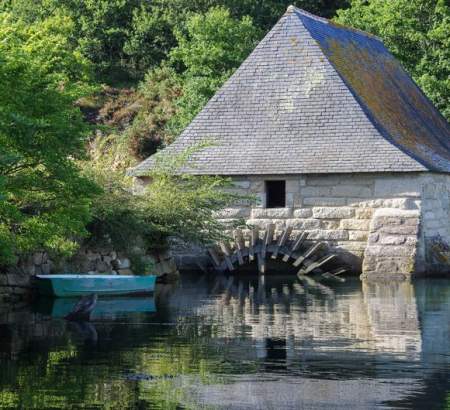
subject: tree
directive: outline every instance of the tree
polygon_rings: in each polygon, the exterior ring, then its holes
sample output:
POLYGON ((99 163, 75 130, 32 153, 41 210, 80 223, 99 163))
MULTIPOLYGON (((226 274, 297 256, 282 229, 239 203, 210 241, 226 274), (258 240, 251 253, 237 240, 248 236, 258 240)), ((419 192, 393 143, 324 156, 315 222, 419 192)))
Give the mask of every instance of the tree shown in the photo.
POLYGON ((88 221, 91 198, 96 191, 95 185, 85 178, 81 177, 75 160, 84 156, 84 143, 88 129, 83 121, 80 111, 74 104, 75 99, 91 89, 86 83, 89 71, 89 63, 71 47, 68 39, 73 28, 71 21, 65 17, 55 17, 38 24, 30 26, 20 22, 13 22, 9 14, 0 14, 0 219, 0 265, 13 263, 17 255, 41 248, 57 253, 69 253, 76 248, 75 238, 87 233, 84 225, 88 221))
POLYGON ((428 96, 447 118, 450 120, 450 5, 444 0, 352 0, 350 9, 338 11, 337 22, 355 27, 372 33, 382 38, 386 45, 401 62, 428 96))
MULTIPOLYGON (((266 31, 270 29, 286 10, 292 0, 156 0, 152 1, 144 0, 4 0, 0 5, 0 11, 10 11, 16 20, 21 20, 31 24, 44 20, 57 14, 69 16, 77 27, 71 40, 77 44, 85 57, 95 64, 98 78, 111 84, 116 84, 121 81, 141 80, 147 71, 156 67, 167 57, 171 49, 177 46, 177 39, 174 33, 181 26, 194 14, 205 14, 212 8, 222 7, 228 9, 231 17, 238 20, 245 16, 251 16, 255 26, 261 29, 260 36, 266 31)), ((332 17, 337 9, 346 7, 349 0, 297 0, 294 5, 325 17, 332 17)))
POLYGON ((241 63, 253 49, 261 35, 261 31, 253 25, 251 18, 245 17, 239 20, 233 18, 227 9, 219 7, 210 9, 206 14, 194 14, 187 21, 184 28, 176 31, 178 46, 170 51, 170 63, 181 71, 183 80, 182 95, 177 102, 178 110, 169 123, 169 128, 173 135, 177 135, 190 122, 217 90, 241 63))

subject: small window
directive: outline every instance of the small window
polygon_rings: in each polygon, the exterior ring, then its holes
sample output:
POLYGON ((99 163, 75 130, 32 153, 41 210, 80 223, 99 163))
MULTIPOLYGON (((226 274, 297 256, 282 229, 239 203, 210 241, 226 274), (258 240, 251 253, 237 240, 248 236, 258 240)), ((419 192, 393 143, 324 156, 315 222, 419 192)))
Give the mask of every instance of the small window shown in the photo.
POLYGON ((272 181, 265 181, 266 189, 266 208, 278 208, 286 206, 286 182, 283 180, 276 180, 272 181))

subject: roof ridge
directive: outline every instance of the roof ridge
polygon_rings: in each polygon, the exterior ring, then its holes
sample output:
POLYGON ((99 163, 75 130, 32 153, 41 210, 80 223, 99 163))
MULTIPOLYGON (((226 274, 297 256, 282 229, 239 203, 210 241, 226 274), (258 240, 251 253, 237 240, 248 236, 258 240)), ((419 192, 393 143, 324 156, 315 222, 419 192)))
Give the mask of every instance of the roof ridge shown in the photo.
POLYGON ((341 24, 327 18, 315 15, 303 9, 297 7, 293 5, 289 5, 286 11, 285 15, 291 14, 295 12, 306 16, 315 20, 323 23, 332 25, 338 28, 340 28, 355 32, 368 37, 379 41, 384 44, 381 38, 373 34, 360 29, 341 24))
MULTIPOLYGON (((277 175, 398 172, 439 172, 450 174, 450 126, 413 81, 384 45, 366 33, 337 27, 334 23, 291 6, 249 56, 219 90, 171 146, 162 151, 169 155, 180 152, 206 139, 216 141, 215 145, 195 154, 183 172, 208 175, 277 175)), ((143 175, 155 166, 151 157, 130 171, 130 175, 143 175)))

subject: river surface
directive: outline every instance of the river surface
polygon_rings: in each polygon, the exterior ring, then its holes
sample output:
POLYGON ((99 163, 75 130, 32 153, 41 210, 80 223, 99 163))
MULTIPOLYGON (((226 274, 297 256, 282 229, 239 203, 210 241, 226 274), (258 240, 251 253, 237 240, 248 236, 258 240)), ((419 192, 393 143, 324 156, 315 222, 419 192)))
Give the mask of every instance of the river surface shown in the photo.
POLYGON ((437 279, 395 284, 367 284, 355 279, 327 286, 306 285, 294 277, 267 276, 264 285, 250 277, 228 277, 185 276, 177 286, 160 285, 153 298, 111 299, 100 301, 90 323, 79 324, 69 323, 61 319, 74 302, 41 300, 31 305, 0 306, 0 409, 374 409, 450 409, 450 280, 437 279))

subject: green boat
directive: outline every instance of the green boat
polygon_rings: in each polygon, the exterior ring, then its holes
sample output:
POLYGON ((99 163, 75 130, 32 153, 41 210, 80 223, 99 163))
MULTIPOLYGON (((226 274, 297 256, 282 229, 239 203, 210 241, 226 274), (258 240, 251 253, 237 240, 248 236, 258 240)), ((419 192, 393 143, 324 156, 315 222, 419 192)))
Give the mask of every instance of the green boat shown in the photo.
POLYGON ((69 274, 60 274, 56 275, 36 275, 36 284, 38 292, 43 295, 58 297, 75 297, 88 295, 96 293, 99 296, 116 296, 121 295, 144 294, 152 293, 155 287, 156 275, 143 276, 127 275, 91 275, 69 274))

